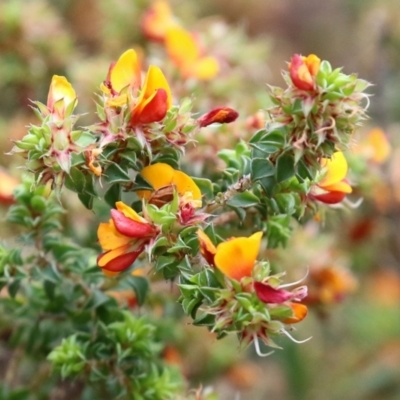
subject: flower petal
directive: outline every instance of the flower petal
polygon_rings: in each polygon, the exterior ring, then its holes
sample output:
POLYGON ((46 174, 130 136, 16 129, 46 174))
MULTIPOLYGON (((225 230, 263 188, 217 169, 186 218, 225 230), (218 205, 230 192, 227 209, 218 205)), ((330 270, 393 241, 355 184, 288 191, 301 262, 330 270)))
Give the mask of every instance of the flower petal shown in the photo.
POLYGON ((107 264, 115 258, 116 258, 126 253, 130 246, 131 245, 127 244, 125 245, 124 245, 114 249, 101 254, 99 256, 97 259, 97 263, 99 267, 103 268, 107 264))
POLYGON ((336 204, 340 202, 345 198, 346 194, 345 192, 333 191, 321 194, 316 194, 312 195, 313 198, 324 203, 329 204, 336 204))
POLYGON ((282 321, 286 324, 292 324, 297 323, 301 321, 307 316, 308 312, 308 308, 304 304, 291 302, 289 306, 291 307, 293 312, 293 316, 289 317, 282 321))
POLYGON ((150 237, 154 235, 155 231, 152 225, 146 222, 138 222, 126 217, 123 213, 117 210, 113 209, 111 211, 111 215, 117 231, 121 234, 131 238, 141 238, 150 237))
POLYGON ((193 200, 201 200, 202 195, 200 190, 196 184, 191 177, 179 170, 174 170, 173 177, 171 183, 175 186, 178 193, 181 196, 188 192, 192 194, 193 200))
POLYGON ((47 105, 51 110, 55 103, 63 99, 64 107, 65 108, 71 103, 76 100, 76 93, 72 86, 64 76, 53 75, 48 95, 47 105))
POLYGON ((309 91, 314 89, 314 81, 312 76, 307 66, 304 61, 302 56, 295 54, 292 58, 289 66, 289 70, 290 76, 294 85, 295 86, 300 89, 309 91))
POLYGON ((161 0, 157 0, 145 13, 142 22, 142 29, 144 34, 148 39, 163 42, 168 28, 176 24, 168 2, 161 0))
POLYGON ((131 240, 131 238, 126 236, 122 235, 116 231, 114 224, 112 220, 107 223, 100 223, 97 232, 99 242, 103 250, 112 250, 128 244, 131 240))
POLYGON ((243 277, 250 276, 259 251, 262 236, 262 232, 257 232, 248 238, 242 237, 233 239, 219 244, 216 249, 216 254, 214 258, 215 265, 227 276, 230 278, 235 279, 240 281, 243 277))
POLYGON ((115 64, 112 68, 110 72, 110 80, 112 89, 119 93, 126 87, 130 85, 133 87, 139 87, 141 83, 141 76, 140 67, 137 55, 133 49, 130 49, 123 53, 115 64))
POLYGON ((98 265, 104 270, 112 272, 120 272, 125 270, 129 268, 143 251, 141 248, 140 250, 128 253, 113 257, 113 258, 105 264, 103 260, 109 253, 105 253, 103 258, 101 257, 98 258, 98 265))
POLYGON ((316 76, 318 74, 321 62, 320 58, 313 54, 311 54, 304 58, 304 62, 306 65, 309 71, 312 76, 316 76))
POLYGON ((273 304, 279 304, 289 300, 293 297, 292 293, 283 289, 274 288, 268 284, 265 284, 261 282, 254 282, 254 288, 260 300, 266 303, 273 304))
POLYGON ((168 29, 165 38, 165 43, 167 50, 167 52, 172 61, 177 65, 177 67, 181 68, 187 65, 193 65, 200 57, 200 50, 198 45, 191 33, 180 27, 176 26, 168 29))
POLYGON ((214 78, 218 73, 220 68, 217 58, 210 56, 201 58, 193 64, 188 66, 185 70, 185 74, 184 75, 189 77, 191 76, 196 78, 200 80, 209 80, 214 78))
POLYGON ((200 247, 200 251, 202 255, 209 265, 214 266, 214 257, 216 253, 216 247, 212 242, 210 238, 205 234, 205 232, 199 229, 197 232, 198 240, 199 238, 200 247))
POLYGON ((389 142, 384 132, 380 128, 375 128, 369 133, 368 137, 367 142, 370 147, 372 151, 371 161, 379 164, 384 162, 388 157, 391 151, 391 147, 389 142))
POLYGON ((141 106, 134 109, 132 115, 131 119, 131 123, 133 126, 143 124, 147 124, 160 121, 164 118, 168 110, 168 97, 166 91, 163 89, 157 89, 150 97, 142 101, 141 106))
POLYGON ((205 127, 213 123, 220 123, 218 124, 226 123, 230 123, 236 120, 239 115, 238 112, 231 108, 227 107, 218 107, 205 114, 200 117, 197 121, 200 127, 205 127))
MULTIPOLYGON (((153 186, 154 191, 171 184, 173 179, 174 174, 174 170, 170 165, 163 163, 157 163, 152 165, 146 166, 140 173, 141 176, 153 186)), ((152 191, 148 190, 138 191, 136 193, 140 198, 149 199, 151 195, 152 191)))
POLYGON ((348 194, 348 193, 352 193, 352 187, 344 180, 339 182, 338 182, 331 185, 325 186, 324 185, 323 189, 330 192, 335 191, 342 192, 348 194))
POLYGON ((124 215, 126 217, 138 222, 146 223, 147 221, 136 213, 132 208, 128 206, 124 203, 121 201, 119 201, 115 203, 115 205, 118 211, 122 212, 124 215))
POLYGON ((348 167, 347 161, 344 155, 341 151, 336 151, 330 159, 324 157, 321 161, 321 167, 326 171, 324 176, 322 180, 317 184, 321 187, 324 188, 338 182, 342 181, 347 175, 348 167))

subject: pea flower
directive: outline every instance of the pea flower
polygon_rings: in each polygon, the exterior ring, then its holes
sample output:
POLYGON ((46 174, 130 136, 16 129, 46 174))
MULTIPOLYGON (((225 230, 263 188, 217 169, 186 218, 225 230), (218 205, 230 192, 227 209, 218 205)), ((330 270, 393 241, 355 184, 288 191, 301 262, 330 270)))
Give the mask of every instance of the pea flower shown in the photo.
POLYGON ((375 128, 370 131, 365 139, 361 140, 359 144, 355 146, 354 152, 363 156, 369 161, 376 164, 381 164, 385 162, 389 156, 391 151, 391 147, 388 139, 383 130, 379 128, 375 128))
POLYGON ((199 127, 205 127, 211 124, 216 123, 222 124, 223 123, 230 123, 235 121, 239 115, 238 112, 231 108, 227 107, 219 107, 214 109, 203 115, 199 118, 197 120, 199 127))
POLYGON ((289 71, 291 79, 294 85, 299 89, 303 90, 310 91, 314 90, 316 85, 315 78, 318 73, 321 61, 316 55, 312 54, 306 57, 304 57, 296 53, 292 58, 289 67, 289 71))
POLYGON ((165 38, 165 44, 169 57, 179 70, 184 78, 195 78, 201 80, 209 80, 214 78, 219 71, 219 64, 215 57, 209 56, 204 56, 201 48, 198 42, 191 33, 180 27, 175 26, 168 29, 165 38))
POLYGON ((201 192, 200 190, 191 177, 181 171, 173 169, 172 167, 164 163, 155 163, 157 164, 150 165, 143 168, 140 174, 147 181, 151 184, 154 190, 152 191, 148 190, 138 191, 137 193, 140 198, 151 201, 154 196, 157 192, 169 187, 175 188, 179 196, 183 196, 187 193, 191 193, 192 201, 195 207, 201 207, 201 192))
POLYGON ((66 117, 70 116, 73 110, 77 104, 77 100, 76 93, 72 86, 64 76, 53 75, 48 93, 47 106, 49 113, 53 115, 53 120, 58 121, 62 121, 66 117))
POLYGON ((172 13, 170 6, 168 2, 163 0, 158 0, 151 5, 146 11, 143 17, 141 24, 142 31, 147 38, 154 41, 160 42, 164 42, 167 30, 171 27, 176 26, 177 22, 175 18, 172 13))
MULTIPOLYGON (((240 282, 243 278, 254 277, 254 271, 262 237, 262 232, 257 232, 249 237, 241 237, 233 238, 219 244, 215 247, 213 243, 203 231, 199 230, 197 233, 200 244, 200 251, 207 262, 216 267, 227 277, 240 282)), ((282 285, 278 287, 269 282, 269 276, 259 281, 254 281, 253 287, 258 297, 262 302, 270 304, 280 304, 293 301, 300 301, 307 296, 307 289, 305 286, 299 287, 292 291, 285 290, 282 285)))
POLYGON ((346 195, 352 192, 352 189, 345 179, 348 169, 348 165, 346 159, 341 151, 338 151, 333 154, 331 158, 322 158, 321 163, 322 169, 324 174, 322 179, 312 189, 310 196, 312 198, 327 204, 336 204, 342 201, 346 195))
POLYGON ((130 266, 144 250, 145 245, 149 243, 158 233, 158 228, 140 216, 130 207, 120 201, 116 203, 116 209, 111 209, 111 218, 108 223, 100 223, 97 233, 99 241, 102 248, 105 252, 99 256, 97 262, 99 267, 106 273, 118 273, 129 268, 130 266))
POLYGON ((165 77, 160 68, 152 65, 148 69, 143 85, 142 86, 140 67, 137 54, 132 48, 123 53, 116 63, 111 64, 107 78, 101 86, 102 91, 108 98, 106 104, 111 107, 121 107, 128 103, 131 114, 130 122, 132 126, 147 124, 160 121, 164 118, 167 112, 171 108, 172 102, 172 97, 169 85, 165 77))

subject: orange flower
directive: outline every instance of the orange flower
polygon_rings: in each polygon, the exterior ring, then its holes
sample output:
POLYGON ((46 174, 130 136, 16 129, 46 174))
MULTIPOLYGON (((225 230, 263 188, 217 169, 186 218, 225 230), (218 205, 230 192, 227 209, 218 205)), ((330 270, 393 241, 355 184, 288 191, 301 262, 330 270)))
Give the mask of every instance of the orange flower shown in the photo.
POLYGON ((262 237, 262 232, 257 232, 249 237, 243 237, 233 238, 225 242, 220 243, 216 248, 214 259, 215 266, 231 279, 240 280, 245 277, 250 277, 258 255, 262 237))
POLYGON ((309 91, 315 89, 315 78, 318 73, 320 65, 320 59, 316 55, 312 54, 306 57, 296 54, 292 58, 289 67, 289 72, 293 83, 298 89, 305 90, 309 91))
POLYGON ((192 77, 201 80, 209 80, 215 77, 219 70, 219 66, 218 62, 214 57, 208 56, 203 56, 201 49, 198 43, 191 33, 180 27, 176 26, 168 28, 165 38, 165 42, 168 54, 172 61, 180 71, 184 78, 188 78, 192 77))
POLYGON ((286 324, 292 324, 300 322, 306 317, 308 313, 308 309, 306 305, 299 303, 291 302, 289 305, 293 312, 292 316, 285 319, 282 321, 286 324))
MULTIPOLYGON (((140 173, 143 178, 150 183, 155 191, 171 186, 175 187, 178 194, 181 197, 185 196, 190 198, 195 207, 201 207, 201 199, 202 195, 200 190, 191 177, 179 170, 175 170, 167 164, 163 163, 157 163, 146 167, 140 173)), ((138 196, 147 200, 149 200, 153 192, 149 190, 144 190, 142 191, 137 191, 138 196)))
POLYGON ((313 188, 313 192, 310 195, 312 198, 327 204, 335 204, 341 202, 347 194, 351 193, 352 189, 345 179, 348 169, 348 165, 346 159, 341 151, 336 151, 330 159, 324 157, 321 161, 321 165, 324 172, 324 175, 321 181, 313 188))
POLYGON ((383 131, 379 128, 374 128, 369 132, 368 136, 357 145, 354 150, 356 154, 360 154, 359 153, 370 161, 377 164, 381 164, 385 162, 389 156, 391 151, 391 147, 387 137, 383 131))
POLYGON ((154 41, 163 42, 165 38, 166 33, 169 28, 177 25, 176 20, 173 15, 170 8, 169 3, 163 0, 158 0, 153 3, 146 11, 142 20, 142 30, 145 36, 149 39, 154 41))
POLYGON ((157 229, 151 224, 141 217, 131 208, 126 205, 122 202, 116 202, 117 209, 111 209, 111 218, 108 223, 100 223, 97 233, 99 241, 102 248, 105 252, 99 256, 97 261, 98 266, 109 273, 118 273, 128 268, 134 262, 144 249, 145 244, 158 233, 157 229))
POLYGON ((143 86, 141 84, 141 75, 138 57, 134 50, 130 49, 121 55, 116 63, 111 64, 107 78, 101 86, 102 91, 108 96, 107 105, 111 107, 120 107, 128 103, 131 111, 131 124, 134 125, 146 124, 161 121, 171 107, 172 103, 172 97, 169 85, 163 73, 158 67, 151 65, 148 70, 143 86), (140 95, 136 98, 131 97, 136 95, 140 87, 140 95))

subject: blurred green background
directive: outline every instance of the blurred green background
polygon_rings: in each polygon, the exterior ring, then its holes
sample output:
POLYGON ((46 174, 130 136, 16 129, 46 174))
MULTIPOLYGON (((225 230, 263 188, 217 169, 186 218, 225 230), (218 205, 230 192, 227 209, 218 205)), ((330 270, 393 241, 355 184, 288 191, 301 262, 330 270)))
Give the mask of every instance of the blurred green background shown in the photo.
MULTIPOLYGON (((193 384, 213 385, 223 400, 308 399, 396 400, 400 398, 400 151, 400 13, 399 0, 235 0, 171 1, 173 12, 186 28, 198 32, 204 43, 205 51, 221 61, 221 73, 210 82, 180 86, 161 45, 147 42, 141 31, 141 15, 152 2, 141 0, 1 0, 0 8, 0 164, 16 176, 22 160, 5 155, 12 147, 11 139, 21 138, 26 133, 26 126, 37 121, 29 106, 31 100, 45 101, 52 74, 66 75, 77 91, 79 98, 78 112, 89 113, 81 118, 82 124, 94 122, 94 103, 92 94, 104 79, 110 63, 129 47, 142 48, 145 58, 164 67, 176 93, 185 95, 194 93, 197 111, 212 105, 230 104, 240 111, 239 127, 253 114, 268 107, 265 84, 284 85, 280 73, 293 53, 314 53, 334 66, 343 66, 346 73, 354 72, 373 83, 369 120, 354 141, 361 141, 377 125, 388 135, 392 148, 391 157, 379 166, 350 156, 352 184, 356 187, 354 201, 362 197, 364 201, 356 210, 347 209, 328 216, 325 226, 312 221, 303 229, 297 229, 289 244, 290 251, 279 250, 269 255, 280 269, 288 269, 294 278, 301 277, 308 268, 332 266, 350 269, 358 283, 356 292, 345 293, 339 298, 311 308, 310 314, 294 334, 298 338, 314 337, 300 346, 284 338, 281 342, 284 348, 265 360, 258 359, 252 352, 239 354, 235 338, 217 343, 201 329, 185 327, 181 337, 179 362, 193 384)), ((73 235, 82 240, 89 240, 93 216, 81 208, 72 197, 69 207, 79 211, 83 217, 80 222, 65 220, 73 235)), ((248 133, 239 129, 214 141, 231 143, 248 133)))

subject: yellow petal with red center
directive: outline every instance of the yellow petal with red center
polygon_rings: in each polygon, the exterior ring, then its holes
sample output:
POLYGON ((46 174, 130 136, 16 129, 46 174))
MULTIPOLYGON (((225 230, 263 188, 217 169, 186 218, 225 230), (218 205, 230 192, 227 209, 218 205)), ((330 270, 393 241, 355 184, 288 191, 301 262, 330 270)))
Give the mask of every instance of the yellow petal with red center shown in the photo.
POLYGON ((191 33, 180 27, 176 26, 168 29, 166 34, 165 41, 167 52, 172 61, 179 67, 181 68, 187 65, 193 65, 200 57, 200 50, 198 45, 191 33))
POLYGON ((369 133, 367 141, 372 150, 372 156, 371 161, 378 163, 383 163, 388 157, 391 151, 391 147, 389 142, 384 132, 380 128, 375 128, 369 133))
POLYGON ((54 75, 52 78, 48 95, 47 105, 51 108, 53 107, 54 103, 64 98, 64 106, 66 107, 76 99, 76 93, 72 86, 64 76, 60 76, 54 75))
POLYGON ((325 158, 321 159, 321 165, 325 174, 322 180, 318 184, 319 186, 324 188, 338 182, 342 181, 346 176, 348 170, 348 166, 347 161, 344 155, 341 151, 337 151, 332 155, 331 159, 325 158))
POLYGON ((140 113, 145 107, 154 97, 156 94, 158 89, 162 89, 166 92, 167 96, 167 110, 171 109, 172 101, 172 97, 170 88, 168 83, 161 69, 155 66, 151 65, 148 70, 140 95, 134 108, 133 113, 140 113))
POLYGON ((188 192, 192 194, 193 200, 201 200, 202 195, 200 190, 191 177, 181 171, 175 170, 173 176, 171 183, 174 184, 179 195, 182 196, 188 192))
MULTIPOLYGON (((174 176, 174 169, 167 164, 163 163, 157 163, 146 167, 142 169, 140 175, 146 180, 153 186, 154 190, 158 190, 159 188, 167 186, 171 184, 174 176)), ((148 190, 141 191, 137 191, 137 195, 141 198, 149 199, 151 195, 152 191, 148 190)))
POLYGON ((316 76, 318 74, 321 62, 320 58, 313 54, 311 54, 305 58, 304 59, 304 63, 306 64, 309 71, 312 76, 316 76))
POLYGON ((128 218, 141 223, 147 223, 147 221, 136 213, 133 209, 121 201, 115 203, 116 207, 118 211, 122 212, 123 215, 128 218))
POLYGON ((131 245, 127 244, 126 245, 116 248, 105 253, 98 259, 98 265, 99 267, 103 267, 111 261, 117 257, 121 256, 127 252, 130 246, 131 245))
POLYGON ((216 253, 214 259, 215 265, 228 277, 239 281, 244 277, 251 276, 252 271, 259 251, 262 236, 262 232, 257 232, 248 238, 242 237, 233 239, 219 244, 216 249, 216 253))
POLYGON ((301 321, 307 316, 308 312, 307 306, 303 304, 299 303, 291 303, 290 306, 291 307, 293 312, 293 316, 291 317, 286 318, 283 322, 286 324, 292 324, 297 323, 301 321))
POLYGON ((209 80, 214 78, 218 74, 219 70, 219 64, 216 58, 211 56, 201 58, 192 65, 188 65, 185 72, 185 76, 192 76, 200 80, 209 80))
POLYGON ((352 193, 352 188, 348 183, 344 181, 340 181, 331 185, 325 186, 324 185, 323 189, 330 192, 337 192, 348 193, 352 193))
POLYGON ((141 77, 140 66, 136 52, 132 48, 123 53, 118 60, 111 70, 110 77, 111 84, 113 89, 118 93, 119 93, 126 87, 130 85, 133 87, 140 87, 141 77))
POLYGON ((103 250, 107 251, 108 250, 112 250, 128 244, 132 239, 117 232, 113 222, 110 218, 109 223, 100 223, 97 232, 99 242, 103 250))

